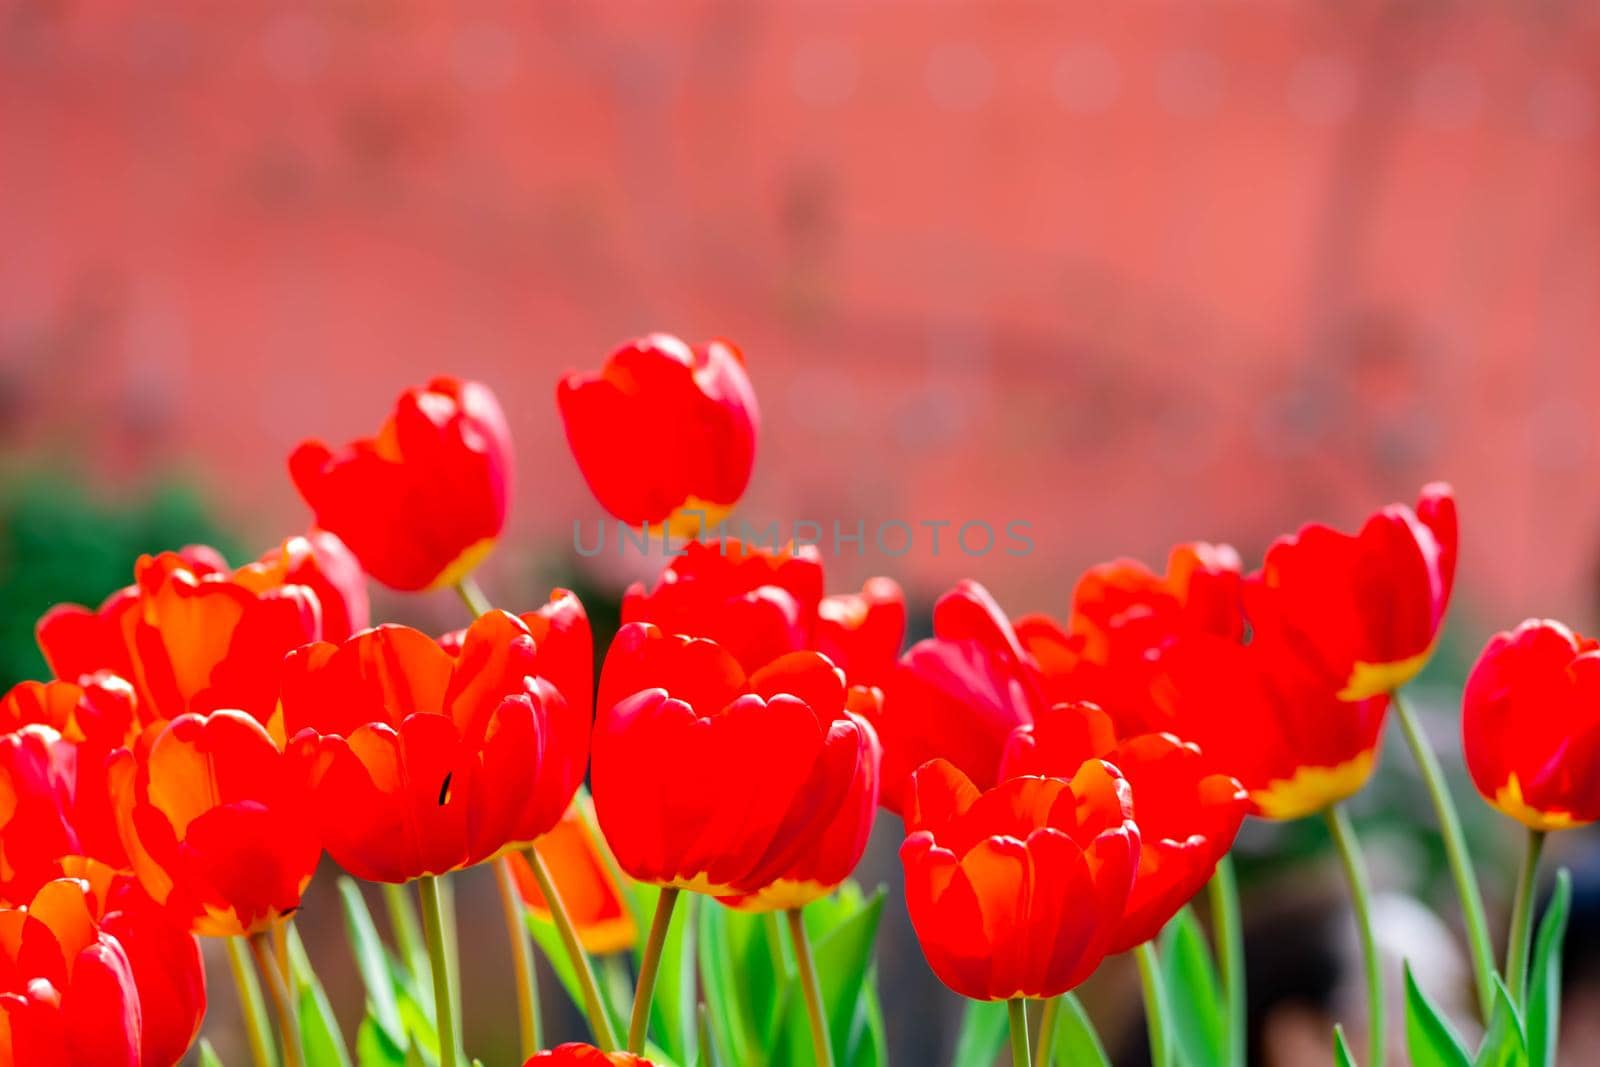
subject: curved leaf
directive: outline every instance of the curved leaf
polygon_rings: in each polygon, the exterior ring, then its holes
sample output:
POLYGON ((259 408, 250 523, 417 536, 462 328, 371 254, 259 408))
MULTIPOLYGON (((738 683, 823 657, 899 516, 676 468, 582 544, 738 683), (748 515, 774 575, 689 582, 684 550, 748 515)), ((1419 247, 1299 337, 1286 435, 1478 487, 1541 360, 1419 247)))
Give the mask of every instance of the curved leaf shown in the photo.
POLYGON ((1405 1022, 1407 1047, 1412 1067, 1470 1067, 1472 1061, 1462 1041, 1436 1007, 1416 983, 1408 962, 1404 968, 1405 1000, 1405 1022))
POLYGON ((1558 872, 1555 889, 1538 928, 1529 978, 1527 1010, 1527 1029, 1529 1060, 1533 1067, 1553 1067, 1556 1058, 1562 983, 1562 957, 1572 893, 1570 872, 1564 868, 1558 872))

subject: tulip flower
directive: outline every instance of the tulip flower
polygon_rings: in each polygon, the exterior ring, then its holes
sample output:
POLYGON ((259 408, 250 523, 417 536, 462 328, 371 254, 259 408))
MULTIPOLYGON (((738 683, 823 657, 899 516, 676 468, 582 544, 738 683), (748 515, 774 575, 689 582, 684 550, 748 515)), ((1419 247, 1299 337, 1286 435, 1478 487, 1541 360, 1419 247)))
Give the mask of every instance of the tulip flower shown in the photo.
POLYGON ((196 933, 212 937, 256 934, 294 912, 322 854, 303 764, 293 753, 286 754, 254 717, 235 710, 219 710, 203 716, 190 713, 146 729, 134 749, 116 752, 109 769, 112 804, 133 870, 144 890, 177 922, 196 933))
POLYGON ((284 654, 319 635, 321 614, 316 594, 308 586, 277 583, 255 565, 233 572, 213 549, 193 545, 180 552, 141 557, 135 568, 135 584, 112 595, 96 612, 76 605, 57 606, 40 619, 36 637, 55 676, 70 682, 106 670, 132 683, 141 725, 224 708, 242 709, 264 723, 270 722, 276 706, 284 654))
POLYGON ((367 880, 396 883, 457 870, 491 859, 508 846, 531 842, 555 826, 580 785, 587 756, 589 716, 566 700, 551 678, 572 678, 580 668, 565 657, 587 658, 586 642, 562 639, 540 646, 525 622, 503 611, 490 611, 476 620, 461 639, 457 656, 420 631, 389 624, 359 633, 342 644, 319 643, 296 651, 287 664, 282 705, 292 748, 311 758, 314 796, 328 853, 349 872, 367 880))
POLYGON ((1136 879, 1110 951, 1119 953, 1151 940, 1207 882, 1231 847, 1251 802, 1241 783, 1226 775, 1210 773, 1199 749, 1168 734, 1145 734, 1118 740, 1110 716, 1092 704, 1061 704, 1040 715, 1034 723, 1017 728, 1008 741, 1001 765, 1002 779, 1028 775, 1070 777, 1088 760, 1100 759, 1116 767, 1128 783, 1142 843, 1136 879))
POLYGON ((1342 699, 1324 670, 1281 640, 1260 634, 1245 645, 1212 634, 1198 633, 1168 644, 1157 655, 1150 697, 1150 728, 1163 730, 1198 745, 1211 769, 1236 777, 1250 793, 1255 815, 1285 821, 1321 812, 1360 790, 1375 769, 1389 697, 1384 693, 1357 700, 1342 699))
POLYGON ((885 689, 882 713, 875 723, 883 741, 883 800, 886 806, 903 813, 910 774, 929 759, 944 758, 954 764, 982 790, 998 782, 999 761, 1007 739, 1015 728, 1032 722, 1035 713, 1049 706, 1037 661, 1021 645, 1017 632, 988 592, 976 582, 963 580, 936 602, 933 613, 933 636, 908 649, 885 689))
POLYGON ((578 1043, 567 1043, 552 1049, 541 1052, 527 1060, 522 1067, 653 1067, 651 1061, 627 1052, 604 1052, 589 1045, 578 1043))
POLYGON ((1357 535, 1349 535, 1319 524, 1305 525, 1297 535, 1278 540, 1268 550, 1262 568, 1248 578, 1244 592, 1246 611, 1256 632, 1282 635, 1287 642, 1313 651, 1325 671, 1337 681, 1341 699, 1357 701, 1398 690, 1421 670, 1430 656, 1451 595, 1457 550, 1457 517, 1450 487, 1437 483, 1424 487, 1415 510, 1400 504, 1390 505, 1370 517, 1357 535))
POLYGON ((876 707, 876 693, 861 687, 847 688, 842 673, 820 654, 804 650, 782 656, 750 675, 716 642, 666 634, 651 624, 631 623, 621 629, 603 665, 591 781, 599 823, 623 870, 638 881, 708 894, 755 908, 795 907, 826 894, 846 878, 860 856, 875 799, 878 746, 867 717, 876 707))
MULTIPOLYGON (((546 603, 534 611, 517 616, 534 641, 538 651, 538 673, 559 691, 571 709, 587 722, 593 719, 594 687, 594 660, 592 631, 589 620, 580 600, 570 590, 555 588, 546 603)), ((460 657, 468 630, 464 628, 444 635, 439 640, 440 645, 454 657, 460 657)))
POLYGON ((1464 693, 1462 725, 1465 759, 1476 788, 1491 805, 1536 831, 1558 830, 1600 821, 1600 642, 1575 633, 1554 620, 1527 620, 1513 631, 1497 633, 1488 643, 1469 676, 1464 693))
MULTIPOLYGON (((586 802, 580 797, 553 829, 534 842, 534 847, 547 866, 584 950, 599 956, 631 948, 638 934, 620 885, 610 869, 614 861, 605 850, 607 845, 590 830, 589 818, 580 807, 586 802)), ((525 856, 514 852, 509 858, 519 894, 527 908, 540 917, 551 921, 553 915, 525 856)))
POLYGON ((650 622, 667 632, 712 639, 736 658, 748 674, 784 654, 805 649, 821 652, 845 672, 850 684, 882 685, 893 670, 906 627, 904 600, 899 586, 889 578, 871 578, 860 593, 824 596, 823 566, 814 545, 789 546, 773 552, 731 538, 687 544, 682 555, 670 558, 652 589, 639 582, 627 589, 622 606, 623 622, 650 622))
POLYGON ((155 1063, 142 1057, 139 994, 125 947, 96 923, 87 885, 71 878, 46 883, 26 907, 0 908, 0 1063, 22 1067, 142 1067, 155 1063))
POLYGON ((135 700, 132 688, 126 681, 107 672, 98 672, 84 677, 79 681, 20 682, 0 699, 0 735, 11 733, 30 725, 46 726, 72 743, 86 742, 106 752, 129 742, 136 733, 135 700))
POLYGON ((392 414, 374 437, 351 442, 336 451, 317 439, 302 442, 289 457, 289 471, 298 491, 314 513, 317 526, 338 535, 374 579, 393 588, 408 591, 450 586, 468 575, 487 554, 502 531, 507 513, 513 464, 512 446, 504 415, 491 390, 479 383, 443 377, 402 393, 392 414))
POLYGON ((338 642, 369 626, 370 611, 366 577, 354 555, 335 535, 325 530, 313 530, 309 534, 288 538, 280 546, 270 549, 255 563, 242 568, 236 578, 251 572, 261 574, 264 589, 295 585, 305 586, 315 593, 321 608, 321 639, 338 642))
POLYGON ((92 857, 114 867, 126 866, 127 856, 119 839, 108 792, 105 764, 110 751, 71 743, 49 726, 29 725, 0 737, 0 903, 23 905, 46 883, 67 874, 62 863, 69 857, 92 857))
POLYGON ((932 760, 916 771, 909 786, 906 813, 908 835, 901 849, 908 909, 917 938, 935 974, 956 993, 979 1000, 1055 997, 1088 979, 1112 947, 1128 904, 1140 858, 1140 832, 1134 820, 1130 786, 1112 766, 1097 760, 1086 763, 1070 779, 1034 777, 1011 778, 984 793, 949 760, 932 760))
POLYGON ((740 350, 721 339, 693 348, 672 335, 652 334, 627 343, 611 354, 598 374, 568 374, 558 385, 557 398, 569 444, 590 488, 604 509, 627 524, 663 524, 673 533, 690 538, 720 523, 744 492, 753 467, 759 413, 740 350))

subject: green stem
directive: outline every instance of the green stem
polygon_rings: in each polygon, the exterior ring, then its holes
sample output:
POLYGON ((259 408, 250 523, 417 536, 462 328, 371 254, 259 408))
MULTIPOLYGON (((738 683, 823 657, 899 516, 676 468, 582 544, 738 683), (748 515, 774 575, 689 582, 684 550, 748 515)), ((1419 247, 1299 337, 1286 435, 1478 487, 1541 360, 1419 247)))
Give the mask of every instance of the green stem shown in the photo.
POLYGON ((660 890, 651 926, 641 959, 628 1035, 628 1051, 638 1055, 644 1052, 654 991, 663 947, 680 890, 675 887, 667 887, 660 890))
POLYGON ((474 618, 479 617, 493 609, 491 603, 473 576, 467 575, 455 584, 455 588, 467 608, 474 618))
POLYGON ((1244 1067, 1246 1020, 1246 997, 1242 922, 1236 874, 1231 856, 1223 856, 1208 887, 1212 921, 1217 948, 1226 1008, 1226 1029, 1223 1061, 1230 1067, 1244 1067))
POLYGON ((525 917, 525 910, 508 857, 503 857, 494 864, 496 877, 512 952, 518 1005, 519 1032, 523 1060, 530 1059, 541 1046, 540 1029, 539 994, 530 933, 525 917))
POLYGON ((1031 1067, 1031 1054, 1028 1027, 1026 999, 1019 997, 1008 1000, 1008 1008, 1010 1028, 1010 1039, 1013 1067, 1031 1067))
POLYGON ((1057 1021, 1062 1001, 1062 997, 1052 997, 1045 1002, 1038 1034, 1037 1062, 1035 1067, 1048 1067, 1052 1054, 1052 1048, 1057 1021))
MULTIPOLYGON (((812 1032, 814 1063, 819 1067, 833 1067, 834 1059, 822 998, 820 983, 800 908, 789 908, 786 915, 812 1032)), ((1025 1057, 1020 1063, 1027 1067, 1028 1061, 1025 1057)))
POLYGON ((1466 840, 1439 761, 1427 741, 1412 707, 1397 691, 1391 695, 1395 713, 1430 796, 1440 828, 1449 865, 1461 904, 1464 924, 1467 932, 1481 1020, 1486 1026, 1494 1008, 1496 965, 1486 914, 1466 840))
POLYGON ((300 1043, 300 1030, 297 1011, 293 995, 278 964, 271 933, 259 932, 249 936, 249 948, 278 1017, 285 1067, 300 1067, 303 1061, 300 1043))
POLYGON ((560 894, 543 860, 531 845, 525 852, 540 890, 551 912, 552 919, 571 962, 582 993, 585 1011, 596 1043, 602 1051, 615 1051, 618 1047, 618 1041, 601 998, 590 961, 582 946, 560 894))
POLYGON ((1371 891, 1368 873, 1353 827, 1342 805, 1335 804, 1325 811, 1325 819, 1347 879, 1363 957, 1368 1005, 1368 1050, 1367 1067, 1381 1067, 1384 1060, 1385 1038, 1385 1007, 1381 964, 1373 923, 1371 891))
POLYGON ((1529 829, 1524 857, 1515 894, 1509 934, 1505 969, 1508 989, 1517 1007, 1523 1007, 1526 997, 1526 981, 1533 922, 1533 907, 1537 882, 1537 873, 1546 835, 1543 831, 1529 829))
POLYGON ((435 1002, 437 1033, 441 1067, 458 1067, 455 1012, 444 915, 441 899, 438 876, 424 875, 419 881, 425 936, 429 953, 435 1002))
POLYGON ((258 977, 255 970, 248 941, 243 937, 226 938, 229 962, 238 993, 240 1008, 253 1058, 256 1067, 276 1067, 278 1060, 258 977))
POLYGON ((1169 1042, 1167 1018, 1169 1012, 1158 959, 1152 945, 1148 941, 1134 950, 1142 985, 1145 1013, 1153 1067, 1169 1067, 1172 1062, 1172 1054, 1169 1042))

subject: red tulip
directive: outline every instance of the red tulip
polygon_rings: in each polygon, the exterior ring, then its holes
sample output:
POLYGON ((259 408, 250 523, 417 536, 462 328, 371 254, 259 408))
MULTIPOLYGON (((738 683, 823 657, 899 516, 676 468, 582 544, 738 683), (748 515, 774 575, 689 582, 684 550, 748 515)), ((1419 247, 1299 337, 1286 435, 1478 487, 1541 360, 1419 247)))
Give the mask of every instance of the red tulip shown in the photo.
POLYGON ((510 435, 500 406, 486 385, 444 377, 404 392, 376 437, 353 441, 335 452, 318 439, 301 443, 288 459, 295 486, 315 514, 316 525, 339 536, 375 580, 402 591, 449 586, 464 577, 486 556, 503 529, 508 509, 513 462, 510 435))
POLYGON ((623 870, 638 881, 693 890, 753 908, 791 907, 822 896, 847 877, 861 853, 875 800, 878 748, 866 718, 877 702, 874 690, 847 687, 841 672, 819 654, 802 650, 781 657, 750 675, 716 642, 666 634, 648 623, 624 625, 610 650, 602 674, 591 776, 599 823, 623 870))
MULTIPOLYGON (((557 588, 552 591, 546 604, 535 610, 518 616, 535 642, 538 650, 538 673, 561 693, 569 708, 579 714, 586 723, 592 721, 594 697, 594 656, 592 630, 585 610, 576 595, 569 590, 557 588)), ((439 640, 440 645, 454 657, 460 656, 468 630, 464 628, 444 635, 439 640)))
POLYGON ((1002 750, 1013 729, 1031 722, 1036 712, 1048 706, 1036 660, 1021 646, 1017 633, 987 591, 974 581, 962 581, 936 603, 933 614, 934 637, 918 643, 907 651, 885 689, 883 711, 876 723, 884 744, 883 801, 890 808, 903 813, 910 774, 933 757, 949 760, 982 789, 996 784, 1002 750))
POLYGON ((141 886, 175 921, 204 936, 233 936, 261 931, 296 911, 321 855, 303 764, 293 753, 285 754, 256 720, 240 711, 220 710, 205 716, 189 714, 147 729, 134 750, 119 750, 110 766, 110 789, 121 836, 141 886))
POLYGON ((653 1067, 652 1062, 641 1057, 627 1052, 603 1052, 591 1046, 578 1043, 567 1043, 550 1050, 543 1051, 528 1059, 522 1067, 653 1067))
POLYGON ((1156 656, 1147 729, 1163 730, 1198 745, 1211 768, 1237 778, 1249 792, 1257 815, 1282 821, 1313 814, 1359 791, 1375 769, 1388 699, 1386 693, 1359 700, 1342 700, 1326 672, 1280 638, 1259 633, 1246 645, 1212 634, 1195 633, 1168 644, 1156 656))
POLYGON ((1143 734, 1118 741, 1110 716, 1092 704, 1061 704, 1041 714, 1033 724, 1019 727, 1009 739, 1001 768, 1002 777, 1073 775, 1087 760, 1101 759, 1117 768, 1127 780, 1142 841, 1137 875, 1110 952, 1121 952, 1153 939, 1173 916, 1207 883, 1232 845, 1251 802, 1240 782, 1226 775, 1210 773, 1199 749, 1168 734, 1143 734))
POLYGON ((132 688, 126 681, 107 672, 99 672, 81 677, 80 681, 20 682, 0 700, 0 735, 12 733, 30 725, 47 726, 71 743, 86 742, 105 752, 129 743, 136 734, 135 699, 132 688))
POLYGON ((606 511, 630 525, 661 523, 682 536, 692 536, 721 522, 745 491, 753 465, 759 413, 740 352, 730 342, 715 340, 695 348, 666 334, 652 334, 633 341, 614 351, 598 374, 568 374, 558 386, 557 399, 571 449, 592 491, 606 511))
MULTIPOLYGON (((604 842, 591 830, 587 800, 578 798, 554 828, 534 842, 534 847, 546 864, 585 951, 601 956, 633 947, 638 933, 623 895, 625 891, 612 872, 612 859, 604 842)), ((519 852, 508 856, 523 903, 536 914, 548 919, 552 914, 526 858, 519 852)))
POLYGON ((1600 821, 1600 643, 1551 620, 1527 620, 1514 630, 1493 636, 1469 676, 1464 693, 1462 725, 1466 763, 1479 792, 1497 809, 1536 830, 1557 830, 1600 821))
POLYGON ((10 1067, 147 1067, 141 1054, 139 997, 128 955, 119 941, 96 924, 86 884, 63 878, 46 884, 26 908, 0 908, 0 1063, 10 1067))
POLYGON ((264 589, 288 585, 306 586, 315 593, 321 608, 321 639, 338 642, 369 626, 370 612, 366 577, 355 557, 339 538, 325 530, 313 530, 307 535, 288 538, 279 546, 268 550, 257 563, 242 568, 236 578, 247 572, 257 572, 264 578, 264 589))
POLYGON ((823 567, 814 546, 800 546, 771 551, 730 538, 711 542, 690 542, 682 555, 669 560, 652 590, 637 582, 625 594, 622 610, 623 622, 649 622, 668 632, 711 639, 735 657, 748 674, 788 652, 809 649, 824 653, 854 684, 880 685, 892 671, 905 630, 905 608, 900 587, 888 578, 871 578, 860 593, 824 597, 823 567))
POLYGON ((1248 579, 1245 590, 1246 608, 1255 632, 1280 634, 1289 643, 1312 651, 1346 700, 1360 700, 1396 691, 1421 670, 1431 653, 1451 595, 1457 548, 1457 517, 1450 487, 1434 483, 1423 489, 1415 511, 1397 503, 1374 514, 1354 537, 1321 525, 1307 525, 1295 536, 1280 539, 1268 550, 1263 567, 1248 579))
POLYGON ((933 760, 914 773, 909 789, 906 815, 908 835, 901 849, 908 908, 917 937, 936 976, 960 995, 981 1000, 1054 997, 1076 987, 1093 973, 1113 944, 1128 902, 1140 856, 1140 832, 1133 820, 1131 791, 1113 766, 1094 760, 1083 765, 1071 779, 1027 777, 1009 779, 985 793, 948 760, 933 760))
POLYGON ((115 867, 126 866, 127 857, 117 833, 107 786, 106 763, 110 750, 72 743, 47 726, 30 725, 0 737, 0 903, 23 905, 46 883, 67 874, 62 862, 69 857, 91 856, 115 867))
POLYGON ((70 681, 105 670, 127 679, 134 686, 141 724, 167 720, 189 712, 205 713, 221 708, 241 709, 267 724, 275 711, 283 658, 288 651, 318 637, 320 610, 316 595, 307 586, 274 584, 269 576, 251 566, 232 573, 213 549, 193 545, 181 552, 141 557, 135 568, 135 584, 111 596, 97 612, 75 605, 61 605, 43 616, 37 630, 38 641, 55 676, 70 681))
POLYGON ((586 643, 563 639, 539 646, 526 623, 501 610, 477 618, 461 640, 457 657, 418 630, 388 625, 359 633, 341 645, 324 643, 306 647, 291 655, 282 696, 292 749, 312 755, 314 794, 328 853, 350 873, 369 880, 396 883, 476 865, 512 845, 530 842, 555 826, 581 782, 587 755, 589 716, 568 702, 551 678, 573 678, 578 668, 562 658, 588 655, 586 643))

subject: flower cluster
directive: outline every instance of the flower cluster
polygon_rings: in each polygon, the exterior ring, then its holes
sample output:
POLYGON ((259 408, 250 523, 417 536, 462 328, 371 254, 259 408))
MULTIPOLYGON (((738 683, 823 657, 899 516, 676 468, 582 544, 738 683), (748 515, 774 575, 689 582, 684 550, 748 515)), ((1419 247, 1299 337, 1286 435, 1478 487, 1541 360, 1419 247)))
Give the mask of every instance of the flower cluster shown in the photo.
MULTIPOLYGON (((299 977, 285 932, 324 856, 358 880, 420 887, 435 1000, 426 1058, 460 1063, 440 878, 480 864, 497 864, 515 944, 529 916, 558 930, 597 1043, 541 1051, 531 990, 523 1003, 527 1064, 644 1064, 657 971, 681 893, 733 914, 782 913, 818 1063, 832 1063, 833 1045, 802 910, 839 889, 859 865, 881 805, 904 820, 905 905, 931 968, 953 991, 978 1000, 1056 999, 1121 952, 1143 953, 1223 865, 1246 816, 1283 820, 1327 812, 1338 837, 1342 803, 1371 777, 1392 700, 1430 658, 1452 593, 1458 540, 1453 495, 1441 484, 1376 513, 1353 535, 1315 524, 1274 542, 1254 572, 1227 545, 1179 544, 1162 574, 1123 559, 1084 572, 1064 618, 1009 616, 979 582, 963 580, 934 604, 931 636, 902 652, 908 616, 900 586, 885 576, 831 595, 816 548, 698 540, 627 592, 597 679, 589 616, 566 589, 521 615, 488 607, 470 574, 504 532, 514 462, 505 417, 486 386, 443 377, 404 393, 377 433, 337 449, 307 441, 288 460, 315 527, 235 569, 205 546, 140 558, 131 584, 95 608, 56 606, 37 625, 53 680, 19 684, 0 705, 0 1063, 171 1067, 196 1039, 206 1000, 195 936, 247 938, 280 1007, 286 1061, 300 1063, 299 977), (442 636, 371 620, 366 576, 400 591, 457 586, 474 612, 470 626, 442 636), (625 1053, 586 958, 639 945, 639 972, 625 1053), (635 912, 641 885, 656 901, 648 935, 635 912)), ((656 334, 621 347, 597 374, 567 376, 556 395, 572 452, 601 505, 621 521, 682 531, 690 514, 713 526, 735 506, 751 476, 759 414, 742 355, 724 340, 699 347, 656 334)), ((1553 622, 1531 622, 1491 640, 1465 691, 1465 753, 1475 783, 1495 806, 1539 832, 1600 820, 1600 645, 1553 622)), ((273 1044, 254 1019, 257 1051, 273 1044)))

